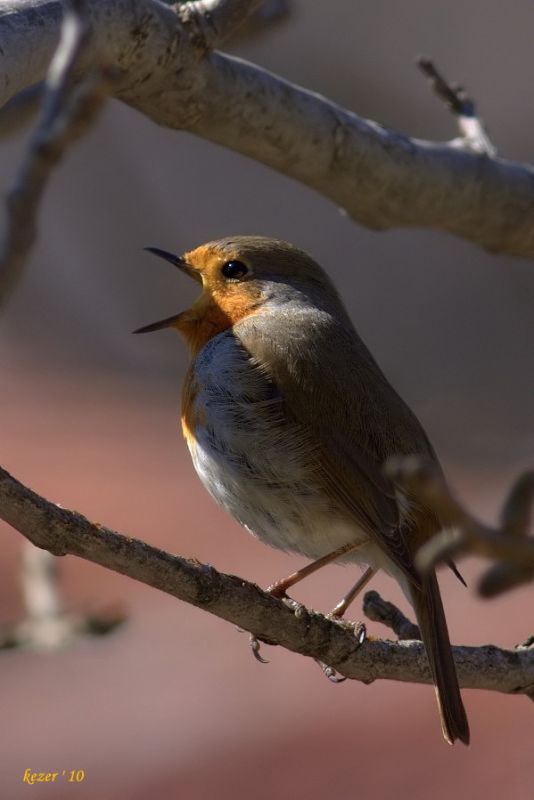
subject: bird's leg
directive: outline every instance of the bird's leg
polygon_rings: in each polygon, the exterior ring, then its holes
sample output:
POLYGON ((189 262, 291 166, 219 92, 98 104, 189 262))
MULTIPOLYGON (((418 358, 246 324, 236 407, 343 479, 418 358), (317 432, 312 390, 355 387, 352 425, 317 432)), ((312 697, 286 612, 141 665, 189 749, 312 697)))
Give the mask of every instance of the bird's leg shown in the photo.
POLYGON ((344 596, 341 600, 332 610, 328 616, 339 619, 343 616, 350 605, 361 591, 373 577, 377 571, 370 567, 368 567, 358 580, 344 596))
POLYGON ((288 589, 316 571, 347 553, 358 548, 360 544, 350 543, 339 548, 314 561, 283 579, 277 581, 269 586, 266 591, 273 596, 279 598, 284 598, 288 589))
MULTIPOLYGON (((282 599, 287 597, 286 593, 288 589, 326 565, 336 560, 347 553, 358 548, 361 544, 349 543, 337 549, 314 561, 283 579, 277 581, 269 586, 265 591, 274 597, 282 599)), ((260 640, 251 633, 249 640, 252 653, 255 659, 262 663, 267 663, 260 654, 260 640)))
MULTIPOLYGON (((373 577, 377 571, 370 567, 368 567, 358 580, 343 597, 330 613, 328 617, 337 620, 342 618, 347 609, 361 591, 373 577)), ((325 675, 331 682, 338 683, 343 682, 346 678, 337 676, 336 671, 330 666, 317 659, 315 659, 325 675)))

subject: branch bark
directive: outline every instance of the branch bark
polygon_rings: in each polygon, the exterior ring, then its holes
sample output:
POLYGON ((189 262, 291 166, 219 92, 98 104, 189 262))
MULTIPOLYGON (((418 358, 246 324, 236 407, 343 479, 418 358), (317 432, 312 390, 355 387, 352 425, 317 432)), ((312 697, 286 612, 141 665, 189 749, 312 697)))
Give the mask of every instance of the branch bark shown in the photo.
MULTIPOLYGON (((61 27, 61 38, 50 64, 43 89, 41 118, 31 138, 27 153, 7 197, 7 220, 0 247, 0 300, 4 299, 20 275, 27 256, 33 246, 37 233, 37 217, 41 199, 53 170, 69 145, 83 134, 93 121, 101 107, 109 86, 109 70, 104 72, 96 66, 77 86, 74 81, 78 65, 90 39, 90 25, 85 4, 79 0, 66 8, 61 27)), ((21 110, 24 116, 26 109, 23 103, 21 110)))
MULTIPOLYGON (((534 168, 511 161, 465 151, 449 143, 434 143, 410 138, 363 119, 316 94, 292 84, 252 64, 198 47, 194 28, 169 8, 151 0, 91 0, 90 7, 94 38, 78 68, 82 72, 99 57, 122 71, 122 77, 113 94, 164 126, 186 130, 240 152, 311 187, 332 200, 353 219, 373 229, 412 226, 440 229, 475 242, 487 249, 525 257, 534 257, 534 168)), ((0 44, 5 84, 0 90, 0 105, 28 86, 42 79, 57 41, 60 18, 60 0, 3 0, 0 4, 0 44)))
MULTIPOLYGON (((346 623, 336 623, 319 614, 308 611, 299 605, 297 609, 268 595, 255 585, 235 576, 224 574, 207 565, 173 555, 89 521, 79 513, 61 508, 33 492, 0 468, 0 518, 19 531, 34 544, 58 556, 69 554, 75 555, 156 588, 243 628, 260 638, 272 641, 294 652, 317 659, 346 677, 369 683, 379 678, 430 684, 431 678, 422 642, 414 641, 393 642, 379 639, 367 640, 360 644, 352 627, 346 623)), ((534 646, 508 650, 488 645, 481 647, 454 646, 454 654, 461 686, 510 693, 529 693, 534 685, 534 646)))

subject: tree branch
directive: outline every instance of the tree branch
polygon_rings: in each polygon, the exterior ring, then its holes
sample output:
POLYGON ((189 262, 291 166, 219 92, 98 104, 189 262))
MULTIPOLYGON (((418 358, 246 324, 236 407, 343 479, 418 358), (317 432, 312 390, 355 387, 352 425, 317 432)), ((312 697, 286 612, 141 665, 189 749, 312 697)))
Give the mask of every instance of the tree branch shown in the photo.
POLYGON ((126 617, 123 609, 118 606, 106 609, 96 614, 82 615, 68 612, 63 608, 58 567, 58 560, 47 551, 36 547, 27 539, 23 546, 20 579, 25 616, 19 621, 13 624, 3 625, 0 629, 0 650, 19 648, 38 650, 50 650, 62 648, 71 644, 82 635, 105 635, 113 631, 125 621, 126 617))
POLYGON ((420 57, 417 62, 420 69, 428 78, 435 93, 447 106, 456 117, 460 131, 461 137, 452 141, 451 145, 464 148, 475 153, 484 154, 493 157, 497 155, 497 150, 490 139, 482 121, 476 114, 474 101, 461 86, 447 82, 438 70, 432 60, 426 57, 420 57))
POLYGON ((384 600, 376 591, 372 590, 365 593, 363 603, 363 610, 366 616, 373 621, 379 622, 388 627, 395 633, 400 640, 412 640, 421 638, 418 626, 413 623, 394 605, 390 602, 384 600))
POLYGON ((405 491, 429 508, 443 521, 444 529, 421 548, 417 555, 416 563, 423 575, 432 570, 439 564, 467 554, 476 554, 499 562, 484 574, 479 585, 479 593, 485 597, 493 597, 521 584, 534 580, 534 538, 529 535, 534 499, 534 471, 527 471, 518 478, 512 488, 501 512, 500 528, 495 530, 478 521, 465 510, 452 494, 440 472, 436 470, 435 465, 416 456, 391 458, 386 465, 387 475, 405 491))
MULTIPOLYGON (((28 489, 0 468, 0 517, 36 545, 56 555, 75 555, 151 586, 248 630, 257 637, 275 642, 294 652, 320 660, 344 676, 369 683, 377 679, 389 679, 430 684, 431 678, 422 642, 393 642, 377 639, 367 640, 360 645, 348 623, 337 624, 298 605, 297 613, 282 601, 272 597, 253 584, 237 577, 220 573, 210 566, 169 554, 136 539, 129 538, 88 520, 79 513, 61 508, 28 489)), ((507 650, 488 645, 483 647, 455 647, 454 652, 461 686, 486 689, 507 693, 528 693, 534 684, 534 647, 507 650)))
MULTIPOLYGON (((99 56, 122 71, 122 77, 113 94, 165 126, 186 130, 240 152, 311 187, 341 206, 351 218, 373 229, 412 226, 440 229, 475 242, 487 249, 527 257, 534 257, 534 170, 529 166, 463 150, 450 143, 434 143, 410 138, 363 119, 327 100, 246 62, 196 47, 187 28, 170 8, 149 0, 91 0, 90 7, 94 38, 78 69, 83 70, 99 56)), ((1 62, 8 79, 0 91, 0 103, 42 78, 57 38, 59 26, 59 0, 5 0, 0 10, 0 46, 5 51, 1 62)))
MULTIPOLYGON (((36 237, 38 211, 41 199, 53 169, 62 157, 69 144, 79 138, 91 124, 99 111, 110 84, 109 74, 95 68, 78 85, 74 84, 77 66, 88 43, 90 35, 89 20, 84 3, 77 0, 65 12, 61 30, 61 38, 48 70, 44 91, 41 118, 32 136, 26 157, 17 174, 13 185, 7 196, 7 217, 5 231, 0 244, 0 299, 4 299, 19 276, 36 237)), ((28 103, 34 102, 31 92, 28 96, 28 103)), ((21 113, 25 113, 28 107, 22 104, 21 113)), ((13 117, 10 125, 15 124, 13 117)))

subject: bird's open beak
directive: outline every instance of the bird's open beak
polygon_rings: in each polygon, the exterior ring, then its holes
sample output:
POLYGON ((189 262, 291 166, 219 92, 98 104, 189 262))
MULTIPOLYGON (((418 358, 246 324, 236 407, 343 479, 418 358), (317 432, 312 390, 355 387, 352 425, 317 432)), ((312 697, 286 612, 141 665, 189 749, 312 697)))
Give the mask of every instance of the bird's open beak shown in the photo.
MULTIPOLYGON (((145 250, 169 262, 193 279, 197 282, 202 283, 200 273, 190 265, 182 258, 161 249, 153 247, 146 247, 145 250)), ((178 320, 182 313, 180 313, 132 331, 136 334, 150 332, 170 327, 178 320)))

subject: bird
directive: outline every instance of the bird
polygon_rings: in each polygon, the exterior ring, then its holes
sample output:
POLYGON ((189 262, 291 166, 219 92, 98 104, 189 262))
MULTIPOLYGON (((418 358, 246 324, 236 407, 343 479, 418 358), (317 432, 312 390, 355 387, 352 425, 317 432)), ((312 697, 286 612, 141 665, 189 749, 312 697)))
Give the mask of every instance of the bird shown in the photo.
POLYGON ((145 249, 169 262, 200 285, 201 294, 190 308, 137 330, 139 334, 173 327, 186 340, 191 358, 182 389, 181 426, 197 475, 214 500, 261 542, 312 560, 301 569, 269 586, 268 592, 283 598, 290 587, 329 562, 355 562, 367 569, 334 610, 334 616, 341 616, 357 594, 379 569, 396 580, 414 609, 431 670, 445 741, 469 743, 469 726, 460 691, 436 574, 422 577, 414 564, 417 550, 444 526, 435 513, 392 482, 382 467, 391 457, 420 456, 441 469, 433 447, 417 418, 388 381, 355 328, 336 289, 324 269, 304 251, 284 241, 261 236, 242 235, 211 241, 179 256, 153 246, 145 249))

